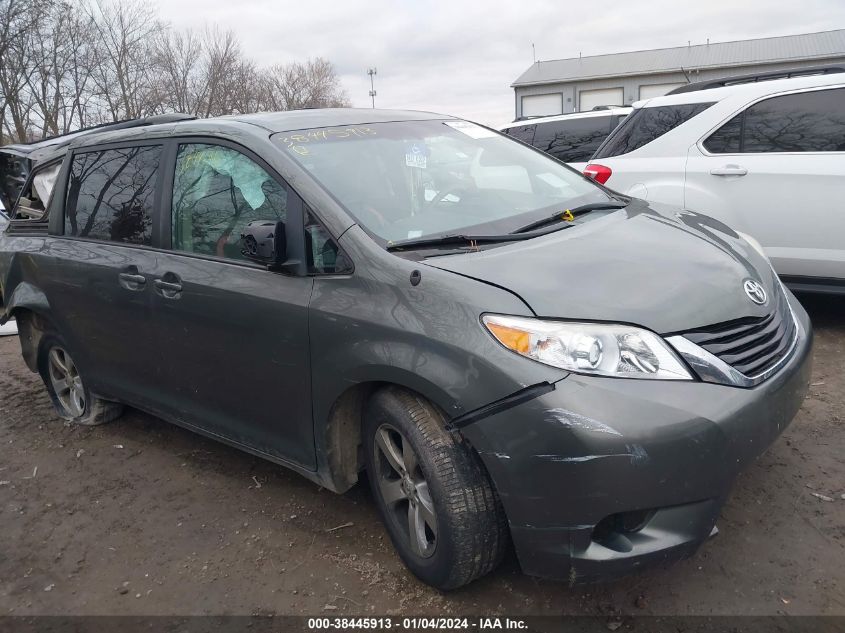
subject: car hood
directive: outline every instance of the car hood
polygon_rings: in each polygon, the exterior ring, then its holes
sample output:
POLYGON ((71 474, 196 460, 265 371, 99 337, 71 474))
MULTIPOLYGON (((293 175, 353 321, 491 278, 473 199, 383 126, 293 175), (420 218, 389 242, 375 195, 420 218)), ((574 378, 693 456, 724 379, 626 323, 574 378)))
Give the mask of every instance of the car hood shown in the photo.
POLYGON ((778 283, 769 263, 733 230, 718 221, 700 214, 636 201, 627 208, 593 220, 588 218, 581 224, 529 240, 477 252, 427 258, 424 263, 506 289, 520 297, 540 317, 636 324, 664 334, 716 324, 742 317, 768 315, 778 283), (762 307, 753 303, 746 294, 742 283, 749 278, 762 282, 770 299, 762 307))

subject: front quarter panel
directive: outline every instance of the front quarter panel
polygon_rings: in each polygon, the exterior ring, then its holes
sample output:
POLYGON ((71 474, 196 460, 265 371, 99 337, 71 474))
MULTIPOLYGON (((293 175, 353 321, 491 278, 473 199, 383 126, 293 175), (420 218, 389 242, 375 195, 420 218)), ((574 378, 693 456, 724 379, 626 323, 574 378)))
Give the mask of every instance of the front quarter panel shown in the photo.
POLYGON ((325 424, 333 403, 349 388, 364 382, 381 382, 397 384, 416 391, 438 405, 450 419, 505 397, 525 387, 544 382, 554 382, 566 376, 566 372, 520 357, 502 347, 483 328, 479 319, 484 312, 494 312, 531 316, 532 312, 518 297, 502 289, 392 255, 380 248, 365 244, 371 240, 356 225, 339 241, 355 263, 355 274, 347 277, 320 277, 316 279, 310 309, 309 324, 312 358, 314 412, 316 425, 325 424), (421 271, 421 282, 415 287, 409 282, 412 270, 421 271))

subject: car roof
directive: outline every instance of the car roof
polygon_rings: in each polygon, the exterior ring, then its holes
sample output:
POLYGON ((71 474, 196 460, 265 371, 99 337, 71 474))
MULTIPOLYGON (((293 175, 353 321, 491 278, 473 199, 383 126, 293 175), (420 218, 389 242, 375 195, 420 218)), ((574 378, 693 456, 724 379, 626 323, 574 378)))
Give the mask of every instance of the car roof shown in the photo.
POLYGON ((50 161, 61 156, 69 149, 95 144, 108 143, 181 132, 192 134, 238 133, 251 132, 264 138, 273 133, 324 127, 362 125, 386 122, 456 119, 452 116, 420 111, 355 108, 333 108, 329 109, 314 109, 234 115, 202 119, 182 114, 160 115, 90 128, 32 143, 9 145, 0 148, 0 152, 26 158, 35 163, 50 161))
POLYGON ((633 103, 634 108, 700 103, 708 103, 717 102, 730 97, 744 96, 750 99, 771 94, 806 88, 845 85, 845 73, 833 73, 829 74, 806 76, 746 83, 715 88, 667 95, 633 103))
POLYGON ((419 111, 354 108, 331 108, 245 114, 199 119, 195 118, 169 123, 99 133, 95 136, 84 136, 74 140, 68 148, 74 149, 94 144, 101 144, 178 134, 203 135, 248 135, 264 139, 276 133, 327 127, 362 125, 389 122, 457 119, 452 116, 419 111))
POLYGON ((270 135, 281 132, 340 126, 366 125, 387 122, 454 119, 455 117, 427 112, 357 108, 333 108, 232 115, 201 119, 194 119, 123 130, 100 133, 93 137, 81 137, 71 144, 72 148, 87 146, 94 142, 98 144, 173 134, 236 134, 241 136, 245 134, 266 139, 270 135))
MULTIPOLYGON (((361 108, 326 108, 250 114, 246 115, 233 115, 216 119, 221 121, 235 121, 261 127, 273 133, 306 129, 340 126, 361 125, 389 122, 430 120, 437 119, 452 119, 456 117, 423 111, 361 108)), ((215 119, 205 119, 210 122, 215 119)))
POLYGON ((627 114, 631 112, 632 108, 627 106, 613 106, 605 109, 582 112, 576 112, 564 114, 539 117, 534 117, 517 121, 500 126, 500 130, 554 121, 561 121, 604 116, 609 116, 627 114))

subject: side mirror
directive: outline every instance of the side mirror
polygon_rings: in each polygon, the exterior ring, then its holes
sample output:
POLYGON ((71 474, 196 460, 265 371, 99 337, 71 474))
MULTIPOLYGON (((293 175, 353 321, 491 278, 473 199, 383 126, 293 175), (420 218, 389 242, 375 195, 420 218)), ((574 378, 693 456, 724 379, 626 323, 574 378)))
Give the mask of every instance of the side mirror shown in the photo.
POLYGON ((247 259, 266 266, 271 269, 281 269, 287 260, 286 243, 286 232, 284 222, 265 221, 259 220, 248 224, 241 235, 241 253, 247 259))

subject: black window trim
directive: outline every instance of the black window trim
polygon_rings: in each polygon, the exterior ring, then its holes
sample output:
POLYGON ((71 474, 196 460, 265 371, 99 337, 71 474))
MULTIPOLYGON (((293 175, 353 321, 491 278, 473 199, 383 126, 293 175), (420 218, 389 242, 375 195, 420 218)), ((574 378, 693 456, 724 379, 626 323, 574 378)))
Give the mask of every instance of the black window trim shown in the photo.
POLYGON ((749 109, 762 102, 770 99, 797 94, 827 90, 845 89, 845 84, 832 84, 828 85, 803 88, 768 94, 746 103, 723 119, 704 134, 695 144, 704 156, 711 157, 738 156, 752 156, 771 155, 777 156, 826 155, 838 155, 845 154, 845 151, 830 151, 824 152, 820 151, 782 152, 742 152, 745 121, 745 114, 749 109), (738 115, 742 115, 740 135, 740 150, 736 152, 715 153, 708 150, 704 144, 712 135, 738 115))

